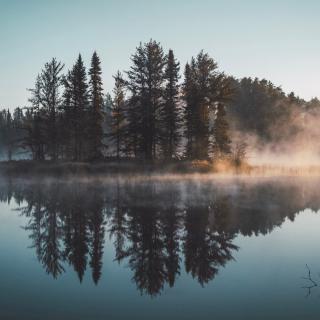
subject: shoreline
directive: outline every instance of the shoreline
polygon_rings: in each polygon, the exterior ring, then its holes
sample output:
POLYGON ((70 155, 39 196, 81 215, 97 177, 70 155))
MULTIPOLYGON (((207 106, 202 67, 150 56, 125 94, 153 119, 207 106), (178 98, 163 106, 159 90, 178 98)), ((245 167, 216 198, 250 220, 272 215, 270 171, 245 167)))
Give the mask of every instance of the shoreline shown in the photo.
POLYGON ((320 177, 320 166, 313 165, 307 166, 255 165, 250 165, 246 164, 239 167, 218 164, 216 165, 210 161, 175 161, 171 162, 159 161, 154 162, 121 160, 119 162, 111 160, 96 162, 62 162, 23 160, 15 161, 0 161, 0 174, 9 177, 25 177, 84 178, 88 177, 99 178, 113 178, 122 177, 138 179, 138 177, 146 179, 165 180, 188 179, 210 179, 222 177, 295 177, 301 176, 316 177, 320 177))

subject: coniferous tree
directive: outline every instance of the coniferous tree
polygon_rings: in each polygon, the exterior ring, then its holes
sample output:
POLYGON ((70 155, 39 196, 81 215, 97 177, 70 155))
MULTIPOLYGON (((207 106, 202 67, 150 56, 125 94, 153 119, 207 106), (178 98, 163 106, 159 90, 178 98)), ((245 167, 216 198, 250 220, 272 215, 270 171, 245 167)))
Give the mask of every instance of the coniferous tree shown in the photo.
POLYGON ((67 83, 66 87, 68 91, 65 94, 69 100, 69 105, 65 108, 70 108, 69 112, 70 140, 72 156, 72 159, 76 161, 84 160, 88 155, 86 151, 88 127, 88 88, 86 76, 86 72, 81 55, 79 56, 67 79, 66 78, 67 83))
POLYGON ((35 85, 34 89, 30 89, 31 94, 31 98, 28 100, 31 102, 31 106, 24 122, 24 128, 27 133, 25 138, 22 144, 22 147, 30 150, 32 154, 34 160, 45 160, 45 147, 44 124, 44 113, 41 107, 41 78, 39 74, 36 79, 35 85))
POLYGON ((210 125, 211 119, 217 103, 225 101, 230 93, 224 74, 217 71, 217 63, 207 54, 202 51, 198 55, 196 59, 192 59, 191 65, 186 65, 184 90, 186 103, 186 112, 185 110, 187 141, 186 153, 189 158, 202 159, 209 159, 209 149, 212 129, 210 125))
POLYGON ((63 83, 64 89, 62 98, 63 100, 60 108, 61 112, 60 122, 61 142, 61 155, 63 159, 73 159, 73 149, 74 145, 73 140, 73 128, 74 128, 72 120, 73 113, 73 109, 71 104, 72 90, 72 74, 70 69, 63 79, 63 83))
POLYGON ((185 120, 185 130, 184 135, 186 138, 186 145, 185 154, 187 159, 195 159, 195 141, 196 123, 195 119, 196 115, 196 96, 195 77, 194 73, 195 69, 195 61, 192 57, 191 64, 187 63, 185 67, 183 88, 185 104, 185 110, 184 114, 185 120))
POLYGON ((114 77, 115 81, 115 86, 113 91, 114 95, 113 103, 112 108, 112 122, 111 135, 112 139, 115 143, 116 156, 119 161, 120 157, 120 154, 123 150, 124 131, 125 109, 125 83, 123 79, 122 74, 118 71, 114 77))
POLYGON ((179 62, 176 61, 173 51, 169 50, 165 72, 165 76, 166 84, 164 92, 164 101, 163 106, 161 112, 161 142, 163 155, 165 159, 173 159, 176 155, 177 149, 179 145, 181 136, 181 112, 179 106, 179 62))
POLYGON ((36 79, 35 88, 30 90, 32 95, 29 101, 33 104, 31 108, 34 118, 32 123, 27 124, 27 131, 29 132, 28 143, 24 143, 24 145, 28 145, 34 149, 38 149, 36 153, 36 159, 45 159, 46 154, 51 160, 57 160, 59 149, 59 139, 57 126, 58 112, 61 102, 61 95, 60 90, 62 83, 62 76, 61 72, 64 66, 62 63, 53 58, 50 62, 45 64, 44 68, 36 79), (38 147, 34 145, 38 143, 38 147))
POLYGON ((99 58, 96 52, 94 52, 92 58, 91 63, 91 67, 89 71, 90 80, 89 83, 89 91, 90 107, 89 112, 90 124, 88 128, 89 144, 89 159, 101 159, 103 156, 103 146, 104 148, 103 138, 104 134, 103 129, 103 102, 103 93, 102 82, 101 73, 102 75, 101 67, 101 63, 99 58))
POLYGON ((40 76, 41 81, 40 100, 41 105, 44 110, 45 128, 44 137, 47 149, 47 153, 52 160, 57 160, 58 156, 59 144, 58 129, 57 131, 58 110, 62 100, 61 99, 60 89, 62 84, 62 77, 61 72, 64 67, 65 66, 54 58, 48 63, 46 63, 44 68, 40 76))
POLYGON ((159 118, 159 114, 163 93, 164 73, 165 59, 162 47, 155 41, 152 40, 144 45, 140 44, 132 58, 133 65, 127 73, 128 77, 128 88, 131 93, 128 110, 128 127, 127 134, 134 140, 130 143, 136 156, 140 153, 147 160, 151 160, 155 159, 160 137, 159 118))

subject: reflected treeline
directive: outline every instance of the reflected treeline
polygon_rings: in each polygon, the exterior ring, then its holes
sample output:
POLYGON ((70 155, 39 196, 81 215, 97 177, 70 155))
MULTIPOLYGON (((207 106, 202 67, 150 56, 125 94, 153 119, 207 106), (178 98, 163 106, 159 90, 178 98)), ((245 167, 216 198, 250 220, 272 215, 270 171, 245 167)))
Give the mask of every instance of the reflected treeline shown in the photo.
POLYGON ((262 183, 252 180, 210 182, 178 181, 163 182, 110 180, 102 182, 33 182, 6 180, 0 183, 0 201, 14 202, 23 216, 27 217, 27 224, 23 227, 28 232, 38 259, 47 273, 56 278, 63 273, 68 265, 72 267, 82 282, 86 269, 90 269, 93 281, 97 284, 102 274, 104 250, 113 250, 105 247, 105 240, 109 238, 114 247, 114 259, 119 263, 127 264, 132 272, 132 279, 141 293, 154 296, 160 293, 166 285, 172 287, 183 269, 203 285, 214 279, 221 267, 231 260, 238 248, 233 241, 238 234, 250 236, 267 233, 283 223, 286 218, 293 220, 296 214, 307 207, 317 211, 320 206, 320 201, 317 196, 317 181, 299 179, 291 180, 283 179, 279 182, 266 179, 262 183))

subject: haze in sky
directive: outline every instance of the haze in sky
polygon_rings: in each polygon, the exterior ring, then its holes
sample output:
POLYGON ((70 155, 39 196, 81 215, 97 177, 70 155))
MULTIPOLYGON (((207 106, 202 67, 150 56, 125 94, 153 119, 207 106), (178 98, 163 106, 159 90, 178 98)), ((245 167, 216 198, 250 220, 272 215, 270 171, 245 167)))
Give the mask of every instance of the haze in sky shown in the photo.
POLYGON ((202 49, 206 51, 218 61, 220 69, 231 75, 238 77, 248 76, 265 78, 281 86, 287 92, 293 91, 305 99, 320 95, 319 79, 320 75, 320 20, 318 16, 320 9, 320 0, 270 0, 266 1, 246 0, 134 0, 27 0, 0 0, 0 107, 12 108, 26 105, 29 94, 26 89, 33 87, 36 76, 40 71, 44 63, 55 57, 66 63, 66 69, 71 67, 80 52, 88 67, 93 50, 97 50, 102 62, 105 92, 111 92, 113 85, 113 76, 118 69, 125 70, 129 68, 131 55, 140 41, 145 42, 151 38, 161 42, 165 50, 172 48, 182 65, 202 49))

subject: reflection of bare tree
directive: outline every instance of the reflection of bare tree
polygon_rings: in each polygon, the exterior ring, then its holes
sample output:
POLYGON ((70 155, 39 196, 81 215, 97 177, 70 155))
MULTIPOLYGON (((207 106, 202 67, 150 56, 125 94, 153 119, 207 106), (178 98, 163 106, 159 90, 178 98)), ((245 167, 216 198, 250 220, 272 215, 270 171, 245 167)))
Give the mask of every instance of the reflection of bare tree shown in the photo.
MULTIPOLYGON (((306 297, 309 297, 311 294, 312 289, 318 286, 318 282, 315 281, 312 277, 311 271, 308 265, 306 263, 307 273, 307 277, 303 277, 302 279, 304 279, 308 281, 307 285, 302 287, 303 288, 307 290, 306 297)), ((320 278, 320 275, 319 276, 320 278)))

